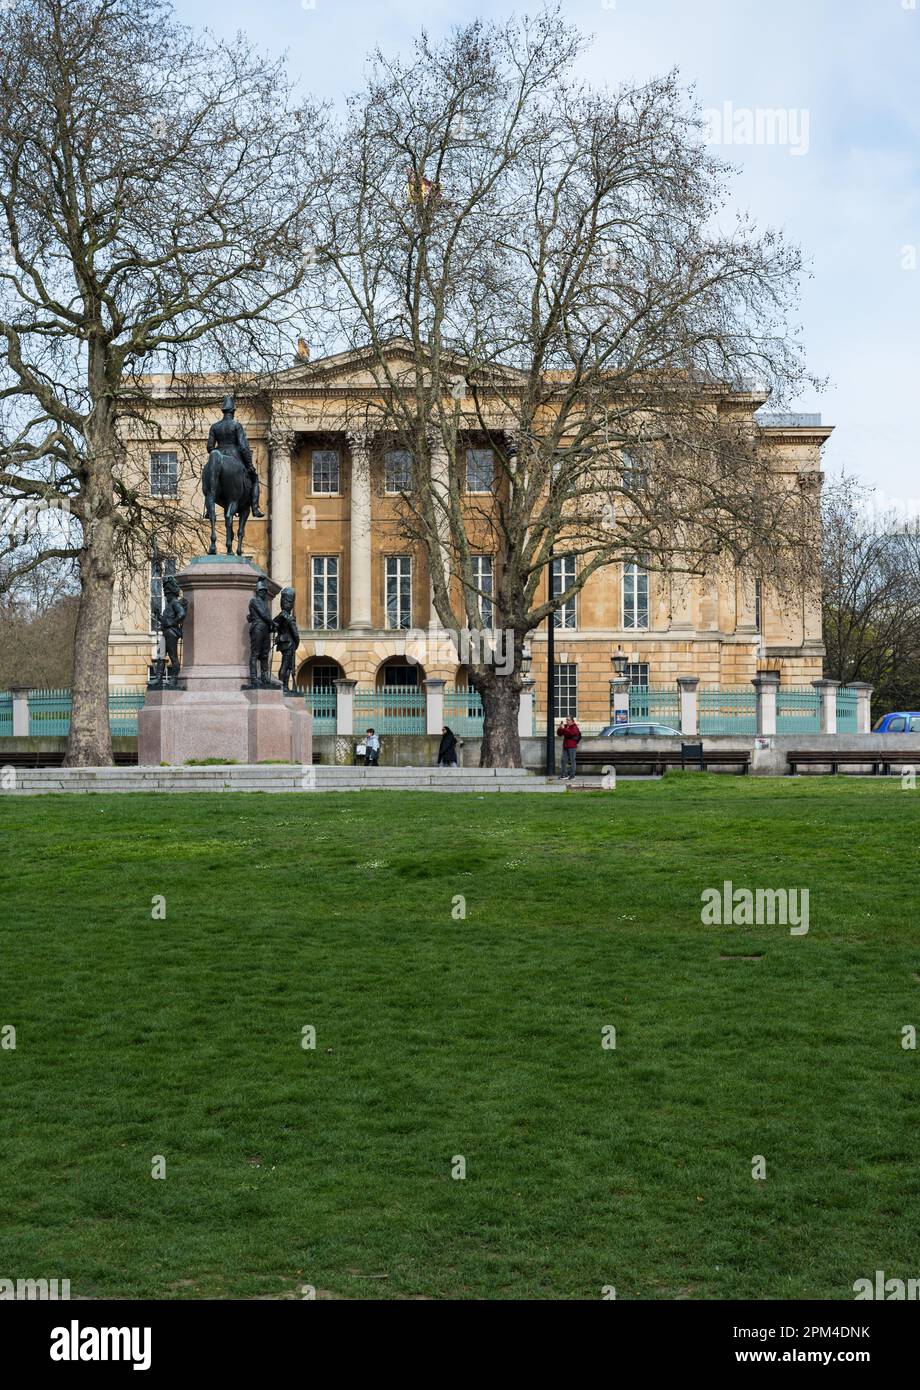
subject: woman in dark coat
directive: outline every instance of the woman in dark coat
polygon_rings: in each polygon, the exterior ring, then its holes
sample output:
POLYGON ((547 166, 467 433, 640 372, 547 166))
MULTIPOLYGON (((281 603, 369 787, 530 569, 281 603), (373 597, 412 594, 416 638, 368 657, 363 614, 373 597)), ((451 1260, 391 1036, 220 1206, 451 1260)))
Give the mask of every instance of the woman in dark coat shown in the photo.
POLYGON ((457 751, 457 739, 449 727, 444 726, 438 752, 438 766, 458 766, 457 751))

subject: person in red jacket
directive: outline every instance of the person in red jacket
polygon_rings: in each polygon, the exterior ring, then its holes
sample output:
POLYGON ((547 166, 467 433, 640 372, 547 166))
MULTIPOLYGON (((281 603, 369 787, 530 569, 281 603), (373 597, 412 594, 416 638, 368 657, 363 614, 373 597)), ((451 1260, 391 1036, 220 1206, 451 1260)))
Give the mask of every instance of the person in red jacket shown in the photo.
POLYGON ((561 736, 563 740, 562 769, 561 777, 571 779, 576 776, 576 751, 581 735, 578 725, 572 717, 567 717, 560 725, 557 731, 557 736, 561 736))

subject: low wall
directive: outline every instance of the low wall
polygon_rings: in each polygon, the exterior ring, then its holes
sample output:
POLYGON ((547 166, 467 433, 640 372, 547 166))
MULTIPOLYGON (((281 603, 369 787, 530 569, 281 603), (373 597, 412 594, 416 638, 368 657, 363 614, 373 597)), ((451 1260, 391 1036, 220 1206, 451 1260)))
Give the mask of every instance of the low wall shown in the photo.
MULTIPOLYGON (((786 734, 773 736, 735 735, 706 735, 701 738, 705 749, 751 751, 752 759, 751 772, 762 775, 786 775, 788 751, 795 749, 821 749, 875 753, 886 753, 896 762, 899 750, 915 758, 920 756, 920 735, 855 734, 786 734)), ((401 767, 435 767, 440 737, 420 735, 382 735, 380 766, 401 767)), ((60 766, 64 758, 66 738, 0 738, 0 765, 60 766)), ((638 755, 650 755, 665 749, 679 752, 681 742, 699 741, 691 738, 628 738, 605 739, 585 736, 580 746, 581 751, 634 749, 638 755)), ((323 734, 313 740, 314 756, 323 765, 353 766, 353 751, 357 738, 323 734)), ((523 767, 542 773, 545 766, 545 740, 539 737, 521 739, 523 767)), ((137 763, 137 738, 121 737, 112 740, 117 764, 137 763)), ((481 738, 466 738, 460 753, 460 765, 469 769, 479 767, 481 738)), ((557 769, 561 760, 561 739, 556 740, 557 769)), ((732 768, 721 769, 732 775, 732 768)))

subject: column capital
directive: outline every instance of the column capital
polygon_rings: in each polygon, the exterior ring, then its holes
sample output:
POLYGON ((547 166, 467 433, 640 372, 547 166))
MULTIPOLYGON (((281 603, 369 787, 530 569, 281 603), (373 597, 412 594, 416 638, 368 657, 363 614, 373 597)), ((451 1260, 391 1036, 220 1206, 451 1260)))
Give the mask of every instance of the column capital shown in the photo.
POLYGON ((345 437, 352 454, 369 454, 375 434, 373 430, 356 428, 345 431, 345 437))
POLYGON ((346 678, 334 679, 333 683, 336 688, 340 688, 344 690, 353 690, 357 685, 357 680, 346 678))
POLYGON ((694 690, 699 686, 700 678, 696 676, 681 675, 676 677, 677 684, 681 689, 694 690))
POLYGON ((292 453, 295 445, 296 436, 294 431, 281 426, 271 426, 266 434, 266 442, 272 455, 283 452, 292 453))
POLYGON ((778 687, 780 682, 780 676, 778 672, 774 671, 761 671, 750 681, 755 688, 762 687, 766 688, 771 687, 778 687))
POLYGON ((422 684, 425 687, 429 687, 433 689, 445 687, 446 682, 444 679, 427 677, 423 679, 422 684))
POLYGON ((812 680, 811 685, 817 690, 821 690, 827 688, 838 688, 842 682, 833 679, 822 678, 812 680))

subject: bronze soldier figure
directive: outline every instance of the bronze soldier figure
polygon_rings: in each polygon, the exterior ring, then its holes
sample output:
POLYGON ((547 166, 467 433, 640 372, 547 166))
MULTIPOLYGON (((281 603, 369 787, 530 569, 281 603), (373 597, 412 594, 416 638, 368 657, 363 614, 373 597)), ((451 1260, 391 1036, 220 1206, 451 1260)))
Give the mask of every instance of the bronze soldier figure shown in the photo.
POLYGON ((282 654, 279 676, 281 684, 286 693, 296 693, 293 686, 293 670, 296 653, 300 643, 299 628, 294 614, 295 592, 292 587, 286 587, 281 590, 280 599, 281 609, 273 623, 273 630, 275 634, 275 646, 282 654))
POLYGON ((280 688, 280 684, 271 679, 271 636, 273 626, 267 580, 263 578, 257 582, 255 594, 250 601, 247 620, 249 625, 250 653, 249 667, 250 688, 280 688))
POLYGON ((188 608, 188 601, 182 597, 179 584, 175 577, 167 576, 163 581, 163 588, 165 603, 159 618, 159 624, 164 640, 169 667, 167 679, 167 684, 177 686, 180 671, 179 646, 184 622, 188 608))

